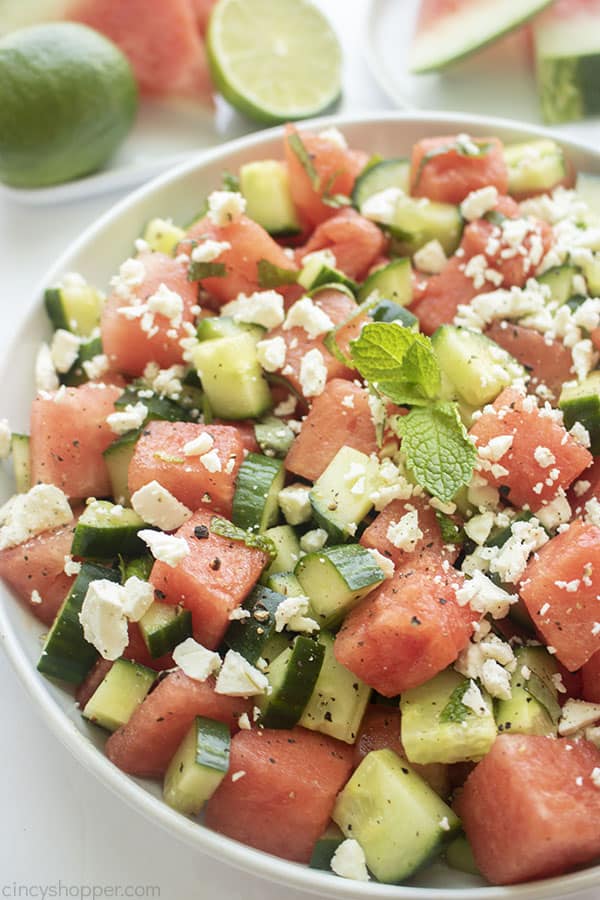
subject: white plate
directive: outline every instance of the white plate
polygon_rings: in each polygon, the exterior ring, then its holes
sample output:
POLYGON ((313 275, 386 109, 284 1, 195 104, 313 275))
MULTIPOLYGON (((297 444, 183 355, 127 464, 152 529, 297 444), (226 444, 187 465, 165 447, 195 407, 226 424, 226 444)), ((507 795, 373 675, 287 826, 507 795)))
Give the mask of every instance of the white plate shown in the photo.
MULTIPOLYGON (((410 886, 391 886, 351 882, 270 856, 215 833, 170 809, 161 800, 159 785, 129 777, 114 767, 100 750, 104 741, 101 731, 85 722, 73 702, 72 696, 38 674, 35 668, 40 652, 42 627, 4 588, 0 587, 0 640, 34 704, 52 730, 87 770, 137 810, 195 849, 285 886, 300 888, 325 897, 349 900, 532 900, 550 900, 600 885, 600 866, 544 882, 508 888, 485 887, 480 879, 460 874, 439 864, 421 873, 410 886)), ((42 305, 43 289, 67 271, 78 271, 100 286, 106 286, 148 219, 158 215, 170 216, 177 222, 186 222, 195 214, 199 202, 220 180, 224 167, 235 172, 243 162, 281 154, 281 130, 275 129, 209 151, 139 189, 102 217, 69 248, 43 280, 36 295, 34 310, 22 321, 2 362, 0 380, 11 388, 3 394, 1 416, 7 416, 14 429, 26 429, 30 404, 33 394, 33 358, 40 341, 48 337, 49 327, 42 305)), ((342 129, 351 145, 390 156, 408 152, 414 141, 440 131, 498 135, 505 140, 525 140, 536 131, 503 120, 443 115, 389 115, 320 119, 319 128, 334 125, 342 129)), ((576 167, 600 174, 600 153, 566 142, 566 149, 576 167)), ((13 488, 6 469, 0 469, 0 499, 7 497, 13 488)))
MULTIPOLYGON (((541 117, 526 28, 520 29, 465 60, 439 73, 412 75, 408 69, 408 61, 420 0, 368 0, 365 21, 365 53, 372 72, 382 90, 397 107, 408 110, 438 110, 502 116, 542 125, 541 117)), ((554 130, 582 140, 592 140, 600 136, 600 119, 559 126, 554 130)))

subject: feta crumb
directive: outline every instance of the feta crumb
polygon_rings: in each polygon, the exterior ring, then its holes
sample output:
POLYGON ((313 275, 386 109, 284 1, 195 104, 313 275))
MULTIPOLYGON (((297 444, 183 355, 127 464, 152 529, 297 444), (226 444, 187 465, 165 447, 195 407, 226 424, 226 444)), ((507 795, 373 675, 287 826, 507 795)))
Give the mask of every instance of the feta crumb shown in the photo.
POLYGON ((435 275, 442 272, 447 262, 447 258, 443 248, 437 239, 428 242, 419 250, 414 254, 413 259, 414 264, 421 272, 431 275, 435 275))
POLYGON ((210 473, 214 473, 222 471, 221 459, 219 458, 217 449, 213 448, 212 450, 200 456, 200 461, 204 468, 210 473))
POLYGON ((327 532, 324 529, 318 528, 307 532, 300 538, 300 545, 302 550, 306 553, 318 552, 320 550, 325 546, 328 538, 327 532))
POLYGON ((246 771, 244 770, 238 770, 231 775, 231 781, 234 783, 246 776, 246 771))
POLYGON ((35 588, 31 593, 30 598, 30 602, 35 605, 43 604, 43 599, 40 593, 35 588))
POLYGON ((131 622, 138 622, 146 613, 154 601, 154 590, 152 585, 136 576, 130 576, 122 586, 122 601, 124 614, 131 622))
POLYGON ((289 394, 287 398, 279 403, 274 409, 273 412, 275 416, 282 417, 293 415, 297 405, 297 399, 295 395, 289 394))
POLYGON ((313 619, 307 616, 309 609, 309 598, 305 596, 301 595, 299 596, 291 596, 286 598, 280 602, 275 611, 275 630, 280 633, 285 629, 296 632, 311 633, 319 629, 318 623, 313 619))
POLYGON ((569 431, 569 434, 580 444, 585 448, 589 448, 591 445, 591 439, 588 430, 583 426, 581 422, 575 422, 569 431))
POLYGON ((249 717, 247 713, 242 713, 238 719, 238 727, 242 730, 251 730, 251 723, 249 717))
POLYGON ((486 615, 490 614, 495 619, 503 619, 507 614, 511 605, 518 600, 518 595, 512 595, 491 581, 483 572, 475 570, 471 578, 465 580, 464 584, 455 592, 457 602, 462 606, 469 604, 474 611, 486 615))
POLYGON ((288 312, 283 327, 285 331, 295 327, 299 327, 303 328, 311 339, 315 339, 319 335, 329 331, 335 326, 328 314, 315 303, 312 298, 306 296, 301 298, 292 305, 288 312))
POLYGON ((268 372, 274 372, 282 368, 285 364, 287 348, 283 336, 277 336, 270 339, 262 340, 257 343, 256 348, 258 361, 264 370, 268 372))
POLYGON ((64 562, 63 571, 68 577, 76 576, 80 573, 82 564, 78 561, 74 561, 71 555, 67 554, 64 558, 64 562))
POLYGON ((488 538, 494 524, 495 515, 491 510, 474 516, 464 524, 464 530, 468 537, 472 539, 477 545, 483 545, 488 538))
POLYGON ((393 577, 395 572, 395 564, 391 559, 373 548, 367 548, 367 552, 370 554, 377 565, 382 571, 384 578, 388 579, 393 577))
POLYGON ((596 788, 600 788, 600 767, 593 767, 590 777, 593 784, 596 788))
POLYGON ((105 579, 100 579, 90 583, 84 599, 79 617, 86 641, 95 647, 104 659, 115 660, 122 655, 129 641, 127 619, 124 614, 123 605, 123 589, 121 585, 105 579))
POLYGON ((486 659, 482 666, 481 673, 481 679, 484 687, 492 697, 499 699, 508 700, 512 697, 510 673, 504 668, 494 659, 486 659))
POLYGON ((224 252, 231 249, 231 244, 227 241, 217 241, 209 238, 203 241, 192 249, 191 258, 193 262, 201 263, 212 262, 218 258, 224 252))
POLYGON ((496 187, 490 185, 471 192, 463 201, 461 205, 461 213, 464 219, 470 222, 483 217, 486 213, 494 208, 498 201, 498 191, 496 187))
POLYGON ((230 611, 228 618, 231 621, 241 621, 250 618, 251 614, 249 610, 242 607, 237 607, 230 611))
POLYGON ((406 552, 410 552, 414 551, 417 544, 423 537, 423 533, 419 526, 418 511, 415 509, 407 512, 398 522, 392 521, 388 527, 386 535, 387 539, 397 548, 406 552))
POLYGON ((575 733, 588 726, 592 726, 600 720, 600 704, 591 703, 581 700, 568 699, 562 709, 562 715, 558 727, 558 733, 562 736, 567 736, 575 733))
POLYGON ((541 468, 547 468, 552 465, 555 465, 556 459, 554 455, 549 448, 539 445, 534 449, 534 458, 541 468))
POLYGON ((93 381, 102 378, 102 376, 108 372, 110 367, 108 356, 105 354, 97 354, 89 360, 87 360, 82 363, 82 367, 89 380, 93 381))
POLYGON ((145 266, 140 259, 129 258, 121 264, 118 275, 111 279, 110 285, 114 290, 115 294, 123 299, 130 300, 135 297, 134 293, 132 289, 142 284, 146 276, 145 266))
POLYGON ((362 882, 368 882, 370 878, 367 868, 365 855, 363 850, 359 843, 353 839, 346 839, 337 847, 332 857, 330 865, 333 872, 337 875, 341 877, 362 882))
POLYGON ((478 454, 482 459, 497 463, 509 450, 512 446, 514 439, 514 435, 499 435, 490 439, 487 445, 484 445, 478 448, 478 454))
POLYGON ((159 314, 167 318, 173 327, 177 327, 181 322, 183 310, 183 301, 180 295, 167 287, 164 283, 161 283, 157 291, 149 297, 146 304, 150 313, 159 314))
POLYGON ((59 389, 59 379, 53 362, 50 348, 46 343, 42 343, 37 353, 35 363, 35 382, 37 391, 46 391, 50 392, 59 389))
POLYGON ((67 498, 60 488, 49 484, 36 484, 26 493, 14 495, 0 509, 0 551, 15 546, 44 531, 70 523, 73 519, 73 514, 67 498))
POLYGON ((229 650, 226 655, 216 682, 215 692, 223 695, 247 697, 266 693, 269 684, 267 677, 245 659, 242 655, 235 651, 229 650))
POLYGON ((255 292, 250 295, 241 294, 234 300, 226 304, 222 309, 222 314, 233 316, 234 321, 260 325, 268 329, 274 328, 284 322, 284 308, 282 295, 273 290, 255 292))
POLYGON ((75 362, 78 356, 80 344, 80 338, 70 331, 63 329, 57 329, 53 336, 51 344, 51 356, 53 365, 56 371, 63 374, 69 371, 75 362))
POLYGON ((462 696, 461 699, 462 704, 473 711, 476 715, 481 716, 487 715, 489 711, 487 705, 479 688, 475 682, 471 679, 469 686, 462 696))
POLYGON ((240 192, 222 191, 214 191, 209 195, 208 202, 209 208, 208 215, 209 219, 217 226, 223 227, 239 220, 246 210, 246 201, 240 192))
POLYGON ((133 404, 127 404, 124 409, 110 414, 106 420, 111 429, 115 434, 120 435, 124 434, 128 431, 140 428, 143 424, 148 414, 148 407, 141 402, 133 404))
POLYGON ((440 820, 439 825, 439 827, 444 831, 449 831, 450 829, 450 824, 447 816, 445 816, 440 820))
POLYGON ((323 356, 319 349, 313 348, 304 355, 301 361, 299 378, 303 393, 305 397, 319 396, 324 391, 327 379, 327 368, 325 364, 323 356))
POLYGON ((186 443, 183 448, 183 452, 186 457, 202 456, 210 451, 214 445, 214 438, 209 432, 204 431, 186 443))
POLYGON ((298 483, 294 483, 280 490, 278 496, 278 503, 288 524, 294 526, 302 524, 309 521, 312 515, 312 508, 309 497, 311 488, 305 485, 298 483))
POLYGON ((191 679, 202 682, 206 681, 213 673, 218 672, 221 666, 221 659, 219 654, 208 649, 190 637, 175 647, 172 654, 175 664, 191 679))
POLYGON ((138 532, 139 538, 144 541, 149 548, 154 558, 173 568, 177 566, 190 552, 188 544, 185 538, 164 534, 160 532, 148 529, 144 529, 138 532))
POLYGON ((584 508, 585 511, 584 516, 586 522, 600 527, 600 499, 593 497, 586 501, 584 508))
POLYGON ((0 459, 7 459, 11 453, 12 433, 7 419, 0 419, 0 459))
POLYGON ((147 523, 159 528, 164 531, 172 531, 178 528, 192 517, 192 512, 159 483, 153 480, 136 491, 131 498, 132 509, 147 523))
POLYGON ((490 570, 498 574, 504 583, 516 583, 521 577, 525 569, 529 555, 542 546, 549 540, 547 533, 535 517, 527 521, 514 522, 511 526, 511 536, 499 550, 499 551, 490 562, 490 570))

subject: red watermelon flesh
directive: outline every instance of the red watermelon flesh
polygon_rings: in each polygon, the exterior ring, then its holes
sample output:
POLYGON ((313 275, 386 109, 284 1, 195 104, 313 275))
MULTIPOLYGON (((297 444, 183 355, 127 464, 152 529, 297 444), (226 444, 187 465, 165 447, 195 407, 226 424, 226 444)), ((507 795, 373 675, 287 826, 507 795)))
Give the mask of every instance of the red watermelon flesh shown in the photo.
POLYGON ((82 23, 102 33, 118 45, 129 59, 142 94, 157 97, 176 95, 190 97, 208 101, 211 95, 212 85, 203 43, 198 30, 195 5, 199 5, 199 0, 170 0, 166 4, 158 0, 75 0, 68 12, 68 19, 82 23))
POLYGON ((76 694, 76 701, 80 709, 83 710, 112 667, 113 661, 100 658, 95 664, 86 678, 78 688, 76 694))
POLYGON ((190 552, 177 566, 173 567, 157 560, 152 569, 150 580, 158 594, 158 599, 173 605, 181 604, 192 612, 194 637, 205 646, 213 649, 219 645, 229 624, 229 615, 232 610, 240 606, 259 578, 268 560, 268 556, 260 550, 248 547, 244 542, 227 539, 209 531, 208 537, 199 537, 194 530, 199 526, 210 529, 213 512, 200 510, 175 533, 186 539, 190 552))
POLYGON ((339 662, 384 696, 395 696, 403 691, 423 684, 456 660, 460 652, 468 643, 476 616, 469 606, 461 607, 456 601, 455 590, 462 582, 464 576, 450 568, 448 573, 430 557, 421 561, 421 567, 401 571, 362 600, 346 618, 335 640, 335 656, 339 662))
POLYGON ((51 625, 74 580, 74 576, 67 576, 64 572, 65 556, 70 553, 76 521, 68 525, 49 530, 24 542, 18 546, 0 551, 0 576, 34 615, 46 625, 51 625), (40 604, 31 601, 32 591, 37 591, 43 600, 40 604))
POLYGON ((492 884, 511 884, 558 875, 578 865, 590 862, 600 854, 600 791, 590 779, 591 772, 600 765, 600 753, 590 742, 534 736, 505 734, 498 737, 490 751, 469 776, 457 803, 457 810, 473 850, 478 867, 492 884))
POLYGON ((252 701, 216 694, 214 690, 214 678, 204 683, 191 679, 179 669, 168 675, 151 691, 126 724, 109 737, 106 746, 106 752, 110 760, 122 770, 136 776, 157 778, 162 777, 170 761, 196 716, 202 716, 224 722, 234 731, 241 715, 251 713, 252 701))
POLYGON ((563 383, 572 377, 571 373, 573 362, 571 351, 560 341, 548 341, 541 333, 511 322, 493 322, 486 331, 486 335, 506 350, 528 369, 531 377, 530 386, 535 387, 541 384, 546 385, 557 398, 560 394, 563 383))
POLYGON ((478 448, 486 447, 491 439, 503 435, 513 435, 512 447, 496 462, 504 471, 481 470, 481 474, 488 482, 496 487, 509 487, 509 501, 519 507, 527 505, 534 510, 539 510, 545 501, 551 501, 556 495, 560 488, 565 489, 584 471, 592 459, 591 455, 545 410, 537 408, 532 397, 525 397, 512 388, 506 388, 496 400, 491 410, 483 413, 470 430, 470 435, 476 439, 478 448), (556 461, 549 467, 542 467, 534 455, 537 447, 548 448, 556 461))
POLYGON ((575 519, 567 530, 557 535, 541 548, 527 566, 521 584, 520 593, 532 619, 547 645, 555 648, 557 658, 571 671, 575 671, 600 650, 600 633, 596 633, 596 624, 600 619, 600 572, 598 564, 600 557, 600 527, 575 519))
POLYGON ((573 483, 569 491, 568 496, 569 501, 573 510, 576 515, 582 515, 587 501, 594 498, 600 498, 600 457, 596 457, 591 465, 582 472, 579 479, 573 483))
POLYGON ((582 696, 585 701, 596 703, 600 703, 600 649, 583 665, 581 670, 582 680, 582 696))
POLYGON ((451 136, 425 138, 413 145, 411 165, 411 193, 415 196, 426 197, 433 201, 454 204, 460 204, 471 192, 491 185, 497 188, 499 194, 506 194, 508 189, 508 172, 504 158, 503 146, 499 139, 489 137, 477 139, 479 148, 487 144, 487 151, 479 155, 467 155, 460 152, 457 147, 457 136, 451 136))
POLYGON ((337 793, 342 789, 352 771, 352 748, 330 737, 297 727, 291 730, 256 729, 238 732, 233 739, 228 773, 207 805, 205 822, 209 827, 245 844, 292 861, 308 862, 315 844, 328 824, 337 793), (234 781, 232 776, 240 772, 245 774, 234 781))
POLYGON ((224 425, 205 425, 179 422, 151 421, 145 428, 136 445, 134 454, 129 467, 128 484, 131 495, 146 483, 156 480, 192 511, 209 504, 215 512, 230 515, 237 473, 243 459, 243 443, 236 428, 224 425), (221 464, 221 471, 211 472, 205 467, 200 456, 184 456, 184 445, 205 433, 209 434, 214 440, 213 446, 221 464))
MULTIPOLYGON (((101 334, 104 351, 108 356, 112 369, 132 376, 142 375, 147 364, 152 361, 165 368, 182 362, 182 349, 179 342, 186 335, 182 325, 173 326, 170 320, 161 314, 154 315, 154 326, 156 333, 151 334, 142 330, 140 318, 130 319, 117 310, 131 304, 115 291, 109 297, 104 306, 101 324, 101 334)), ((157 292, 162 284, 180 296, 183 302, 182 323, 193 321, 191 309, 197 302, 197 286, 187 280, 187 267, 174 259, 160 252, 140 254, 139 259, 143 263, 145 274, 143 282, 132 290, 136 297, 144 301, 157 292)))
POLYGON ((436 560, 447 559, 451 565, 457 559, 459 550, 458 545, 448 545, 444 542, 434 508, 424 498, 414 497, 407 500, 396 499, 385 507, 363 533, 359 542, 364 546, 375 549, 393 561, 397 569, 410 567, 418 559, 429 556, 436 560), (391 523, 396 523, 410 510, 417 510, 419 527, 423 534, 412 551, 402 550, 395 546, 386 535, 391 523))
POLYGON ((166 654, 161 657, 153 658, 150 654, 145 643, 138 623, 134 622, 129 622, 128 629, 129 642, 123 653, 123 657, 136 662, 146 667, 161 671, 173 668, 174 664, 171 654, 166 654))
POLYGON ((106 420, 108 415, 115 412, 114 403, 123 391, 119 386, 96 383, 88 383, 75 387, 62 387, 56 392, 40 392, 33 401, 31 409, 30 444, 31 472, 32 483, 49 483, 58 486, 71 498, 106 497, 111 493, 111 484, 102 453, 116 438, 106 420))
POLYGON ((337 268, 344 272, 350 278, 362 281, 383 252, 386 241, 380 228, 351 209, 344 209, 336 215, 317 226, 307 243, 296 251, 296 257, 299 265, 307 254, 324 249, 332 251, 335 256, 337 268))
POLYGON ((196 18, 197 24, 201 34, 205 35, 212 10, 217 0, 191 0, 192 9, 196 18))

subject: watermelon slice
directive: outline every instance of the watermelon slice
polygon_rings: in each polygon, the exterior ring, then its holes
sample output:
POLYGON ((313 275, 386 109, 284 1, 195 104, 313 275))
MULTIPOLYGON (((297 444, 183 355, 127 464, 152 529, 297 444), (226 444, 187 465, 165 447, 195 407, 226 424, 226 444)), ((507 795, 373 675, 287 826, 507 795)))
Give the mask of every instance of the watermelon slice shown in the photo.
POLYGON ((319 250, 328 249, 332 251, 336 259, 337 267, 351 278, 362 281, 384 250, 385 240, 381 229, 372 222, 359 215, 355 210, 347 208, 341 211, 336 215, 318 225, 305 246, 297 250, 297 260, 301 263, 305 255, 319 250))
POLYGON ((597 88, 600 75, 600 5, 594 0, 558 0, 534 23, 533 30, 538 86, 543 117, 549 123, 562 122, 600 114, 600 93, 597 88))
POLYGON ((409 65, 413 73, 424 73, 439 70, 471 54, 518 27, 549 5, 552 0, 452 0, 422 0, 409 65))

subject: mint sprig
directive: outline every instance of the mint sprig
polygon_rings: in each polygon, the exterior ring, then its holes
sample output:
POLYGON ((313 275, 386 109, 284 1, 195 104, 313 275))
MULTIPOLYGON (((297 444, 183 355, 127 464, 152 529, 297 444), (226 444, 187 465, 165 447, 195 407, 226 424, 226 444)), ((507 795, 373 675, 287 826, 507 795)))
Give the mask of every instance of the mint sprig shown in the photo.
POLYGON ((294 269, 289 269, 277 266, 266 259, 260 259, 257 264, 257 271, 259 286, 262 289, 269 289, 278 287, 284 285, 296 283, 299 271, 294 269))

